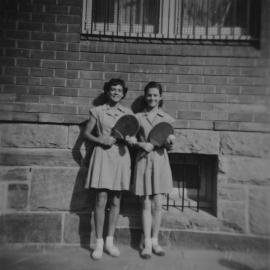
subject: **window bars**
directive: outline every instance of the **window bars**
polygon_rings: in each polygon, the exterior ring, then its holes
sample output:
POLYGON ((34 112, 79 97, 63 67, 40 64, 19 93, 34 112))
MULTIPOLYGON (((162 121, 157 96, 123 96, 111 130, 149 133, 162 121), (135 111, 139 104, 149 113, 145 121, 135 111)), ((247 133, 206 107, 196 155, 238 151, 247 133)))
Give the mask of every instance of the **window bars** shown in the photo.
POLYGON ((83 15, 82 34, 96 36, 123 37, 155 39, 196 40, 251 40, 255 41, 259 39, 260 20, 260 6, 261 0, 84 0, 83 11, 83 15))

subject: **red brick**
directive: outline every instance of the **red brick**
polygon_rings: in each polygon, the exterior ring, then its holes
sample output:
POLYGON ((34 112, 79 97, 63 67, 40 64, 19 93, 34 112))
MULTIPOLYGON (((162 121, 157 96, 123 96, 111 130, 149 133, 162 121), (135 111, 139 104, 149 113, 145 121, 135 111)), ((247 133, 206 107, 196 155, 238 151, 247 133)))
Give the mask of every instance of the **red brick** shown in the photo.
POLYGON ((30 86, 29 89, 29 93, 35 95, 52 95, 53 91, 53 88, 48 86, 30 86))
POLYGON ((68 50, 71 51, 80 51, 80 44, 78 43, 70 43, 72 44, 68 44, 68 50))
POLYGON ((201 83, 202 85, 203 81, 203 77, 202 76, 194 75, 178 75, 178 82, 181 83, 201 83))
POLYGON ((47 23, 55 23, 56 17, 56 15, 55 14, 33 13, 32 16, 32 21, 36 22, 47 23))
POLYGON ((65 86, 65 79, 61 78, 48 78, 44 77, 42 78, 41 79, 41 84, 43 85, 58 86, 65 86))
POLYGON ((51 5, 46 5, 46 13, 50 13, 63 14, 67 14, 68 12, 68 8, 67 6, 51 5))
POLYGON ((204 94, 203 97, 203 101, 209 102, 213 102, 222 103, 227 102, 227 95, 221 94, 204 94))
POLYGON ((85 104, 90 105, 91 103, 90 104, 91 99, 90 98, 82 97, 72 97, 66 96, 65 98, 64 96, 65 104, 68 105, 81 105, 85 104))
POLYGON ((167 92, 189 92, 189 85, 187 84, 168 84, 168 82, 165 86, 166 93, 167 92))
POLYGON ((65 100, 64 97, 58 96, 40 96, 40 103, 55 104, 64 104, 65 100))
POLYGON ((89 115, 89 110, 90 106, 89 105, 87 106, 78 106, 78 114, 89 115))
POLYGON ((257 68, 242 67, 244 68, 241 68, 241 75, 246 76, 256 77, 257 76, 266 76, 266 72, 264 68, 255 67, 257 68))
POLYGON ((52 69, 36 68, 32 68, 30 71, 31 76, 44 77, 52 77, 53 75, 53 71, 52 69))
POLYGON ((19 5, 19 10, 22 12, 32 12, 34 13, 39 12, 43 12, 43 5, 41 4, 39 4, 35 2, 33 6, 31 2, 28 5, 25 1, 24 3, 19 5))
POLYGON ((21 57, 28 58, 30 54, 30 50, 18 49, 6 49, 6 56, 11 57, 21 57))
POLYGON ((213 84, 222 85, 227 83, 227 77, 223 76, 204 76, 204 83, 207 84, 213 84))
POLYGON ((209 121, 197 120, 189 120, 188 123, 188 127, 192 129, 201 129, 212 130, 214 125, 213 121, 209 121))
POLYGON ((129 57, 128 55, 114 54, 105 54, 105 64, 106 62, 109 63, 128 63, 129 61, 129 57))
POLYGON ((12 102, 10 101, 15 101, 16 99, 16 94, 14 93, 9 94, 11 93, 0 93, 0 102, 7 101, 12 102))
POLYGON ((179 119, 173 122, 173 127, 177 129, 178 128, 188 128, 188 120, 179 120, 179 119))
POLYGON ((179 93, 178 96, 178 100, 181 101, 194 101, 201 102, 203 97, 203 95, 202 94, 188 93, 179 93))
POLYGON ((190 105, 190 109, 196 111, 213 111, 214 109, 214 107, 212 103, 208 103, 204 102, 205 103, 199 102, 191 102, 190 105))
POLYGON ((20 94, 16 96, 16 101, 21 102, 29 102, 38 103, 39 101, 39 96, 37 95, 21 94, 20 94))
POLYGON ((97 62, 93 62, 92 65, 92 70, 103 71, 116 71, 116 64, 104 63, 97 62))
POLYGON ((44 24, 43 29, 44 32, 67 32, 67 25, 65 24, 60 24, 46 23, 48 24, 44 24))
POLYGON ((54 90, 54 95, 57 96, 70 96, 68 97, 78 96, 78 89, 76 88, 61 88, 55 87, 54 90))
POLYGON ((9 76, 0 76, 0 83, 3 84, 14 84, 15 82, 15 77, 9 76))
POLYGON ((78 61, 74 62, 67 62, 67 68, 70 69, 88 70, 90 69, 91 63, 86 61, 78 61))
POLYGON ((64 113, 71 114, 76 114, 76 110, 77 112, 76 106, 66 105, 57 105, 53 104, 52 107, 52 112, 55 113, 61 113, 59 114, 63 113, 66 114, 64 113))
POLYGON ((7 31, 6 32, 6 37, 9 38, 14 39, 18 39, 29 40, 30 38, 30 32, 26 31, 18 30, 19 31, 13 30, 9 30, 7 31))
POLYGON ((80 71, 80 78, 83 79, 103 79, 103 73, 98 71, 80 71))
POLYGON ((34 49, 40 49, 41 47, 41 41, 35 41, 29 40, 31 41, 26 41, 18 40, 17 43, 18 44, 17 47, 19 48, 34 49))
POLYGON ((69 12, 70 14, 75 15, 81 15, 82 11, 81 5, 80 7, 72 6, 71 5, 69 12))
POLYGON ((83 88, 90 88, 90 82, 89 80, 77 79, 67 79, 67 83, 66 81, 67 85, 65 86, 72 88, 76 87, 83 88))
POLYGON ((202 111, 201 114, 202 114, 201 119, 204 120, 216 120, 214 121, 221 120, 228 120, 228 114, 227 112, 213 111, 202 111))
POLYGON ((19 22, 18 27, 19 30, 37 31, 42 31, 42 25, 41 23, 27 22, 19 22))
POLYGON ((35 50, 31 50, 31 54, 30 56, 31 58, 46 59, 53 59, 54 57, 54 52, 52 51, 35 50))
POLYGON ((254 81, 254 78, 248 77, 228 77, 228 82, 229 84, 238 85, 252 85, 254 81))
POLYGON ((68 25, 67 32, 70 33, 80 33, 81 31, 81 25, 75 24, 68 24, 67 27, 68 25))
POLYGON ((264 95, 266 94, 266 90, 265 87, 261 87, 249 86, 243 86, 241 89, 241 94, 256 95, 264 95))
POLYGON ((240 92, 240 86, 223 85, 217 85, 216 88, 216 92, 222 94, 239 94, 240 92))
POLYGON ((78 96, 92 97, 96 97, 102 93, 103 92, 102 90, 98 90, 90 89, 89 88, 85 89, 81 88, 82 89, 78 89, 78 96))
POLYGON ((25 111, 25 104, 15 103, 7 103, 5 104, 1 104, 0 109, 2 111, 10 111, 14 112, 18 111, 20 112, 25 111))
POLYGON ((247 122, 251 122, 253 117, 252 118, 252 113, 246 112, 242 112, 244 113, 229 113, 228 119, 231 121, 247 122))
POLYGON ((59 42, 79 42, 80 40, 80 34, 78 33, 56 33, 56 41, 59 42))
POLYGON ((19 85, 40 85, 40 78, 32 77, 28 77, 30 76, 26 77, 18 76, 16 78, 16 84, 19 85))
POLYGON ((67 46, 67 45, 68 44, 64 43, 49 41, 44 41, 43 44, 43 49, 46 50, 56 50, 54 51, 61 50, 66 50, 67 46))
MULTIPOLYGON (((107 72, 103 75, 105 76, 105 80, 107 81, 113 78, 119 78, 125 81, 129 80, 128 79, 128 75, 129 74, 125 73, 111 72, 107 72)), ((101 78, 95 78, 98 79, 103 79, 101 78)))
MULTIPOLYGON (((15 46, 15 40, 7 40, 3 38, 1 38, 0 41, 0 47, 8 48, 9 47, 14 48, 15 46)), ((17 42, 19 43, 20 41, 18 40, 17 42)))
POLYGON ((75 24, 80 24, 81 22, 81 16, 77 15, 57 15, 56 22, 58 23, 75 24))
POLYGON ((227 76, 225 75, 240 76, 241 74, 241 68, 231 67, 214 67, 216 70, 216 75, 223 75, 227 76))
POLYGON ((230 67, 231 66, 235 66, 239 67, 237 66, 249 67, 254 66, 252 67, 256 66, 256 60, 251 58, 230 58, 232 59, 228 59, 230 67))
POLYGON ((15 66, 15 58, 5 57, 0 57, 0 59, 1 65, 6 66, 15 66))
POLYGON ((21 58, 23 59, 17 59, 17 64, 18 66, 33 67, 40 67, 40 61, 41 63, 40 59, 25 59, 21 58))
POLYGON ((62 60, 42 60, 42 67, 49 68, 60 68, 65 69, 66 67, 66 62, 62 60))
POLYGON ((189 111, 178 111, 177 114, 177 118, 180 119, 187 119, 200 120, 201 118, 201 112, 189 111))
POLYGON ((99 62, 103 62, 104 59, 104 55, 101 53, 80 53, 80 60, 84 61, 99 62))
POLYGON ((34 40, 42 40, 42 41, 46 40, 50 41, 51 39, 51 41, 55 40, 55 35, 54 33, 42 32, 32 32, 31 35, 31 39, 34 40))
POLYGON ((55 72, 55 77, 60 77, 72 79, 76 79, 79 78, 79 71, 69 70, 56 69, 55 72))
POLYGON ((27 88, 26 86, 18 85, 4 85, 3 92, 14 93, 27 93, 27 88))
POLYGON ((91 88, 96 89, 103 89, 104 85, 104 81, 94 80, 92 80, 91 84, 91 88))
POLYGON ((41 112, 50 113, 51 111, 51 105, 49 104, 42 104, 38 103, 35 103, 31 104, 26 104, 26 108, 25 111, 28 112, 41 112))
POLYGON ((215 88, 217 88, 213 85, 191 85, 191 92, 196 93, 213 93, 215 92, 215 88))
POLYGON ((65 5, 76 6, 80 7, 82 6, 82 2, 81 1, 73 0, 59 0, 58 3, 60 5, 65 5))
POLYGON ((79 53, 77 52, 65 52, 57 51, 56 54, 56 59, 59 60, 79 60, 79 53))

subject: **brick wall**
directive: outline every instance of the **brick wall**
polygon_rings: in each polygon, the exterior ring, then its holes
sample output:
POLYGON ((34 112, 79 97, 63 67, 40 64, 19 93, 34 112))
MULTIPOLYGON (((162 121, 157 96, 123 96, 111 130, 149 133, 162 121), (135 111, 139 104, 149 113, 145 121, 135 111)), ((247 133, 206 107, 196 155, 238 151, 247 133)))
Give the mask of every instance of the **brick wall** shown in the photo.
POLYGON ((0 167, 0 202, 2 237, 1 242, 77 242, 81 233, 80 228, 89 225, 84 212, 92 205, 87 194, 81 189, 85 171, 84 161, 85 147, 81 141, 79 124, 88 119, 89 108, 95 103, 105 81, 113 77, 120 77, 127 81, 129 91, 124 103, 136 110, 137 100, 141 95, 144 85, 150 80, 160 81, 164 87, 165 110, 176 118, 177 143, 175 151, 190 153, 213 154, 218 155, 219 163, 217 198, 217 219, 232 224, 236 232, 259 235, 269 235, 267 208, 269 204, 269 171, 267 165, 269 161, 269 107, 270 75, 269 62, 270 34, 269 1, 263 1, 261 41, 260 47, 246 44, 194 44, 168 42, 167 44, 128 42, 121 40, 87 40, 80 37, 82 0, 18 0, 14 1, 1 1, 0 46, 0 167), (27 224, 16 235, 14 230, 20 224, 27 224), (48 231, 42 227, 46 219, 50 221, 48 231), (69 214, 75 199, 75 214, 69 214))

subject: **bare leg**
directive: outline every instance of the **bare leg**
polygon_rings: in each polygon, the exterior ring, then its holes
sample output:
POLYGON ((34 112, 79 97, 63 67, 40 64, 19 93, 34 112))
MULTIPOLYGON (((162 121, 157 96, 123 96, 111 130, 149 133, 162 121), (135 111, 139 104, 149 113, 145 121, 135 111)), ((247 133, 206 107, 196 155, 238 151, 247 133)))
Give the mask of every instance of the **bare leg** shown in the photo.
POLYGON ((111 192, 111 196, 109 218, 108 231, 108 235, 106 239, 105 247, 107 252, 112 256, 116 257, 120 255, 120 253, 119 249, 115 246, 113 242, 113 238, 117 223, 119 215, 120 208, 121 192, 111 192))
POLYGON ((105 209, 108 197, 108 195, 106 191, 97 191, 96 197, 95 214, 94 216, 95 218, 96 235, 97 241, 96 247, 92 254, 93 259, 99 259, 102 257, 103 251, 103 247, 104 243, 103 238, 103 231, 105 215, 105 209))
POLYGON ((153 195, 152 206, 152 215, 153 219, 152 226, 152 244, 153 252, 158 255, 160 256, 164 256, 165 254, 164 250, 162 248, 158 243, 158 236, 160 228, 161 221, 161 217, 162 199, 162 195, 160 194, 155 194, 157 195, 153 195))
POLYGON ((141 255, 142 257, 147 259, 151 257, 152 250, 151 239, 151 225, 152 221, 151 208, 151 201, 149 196, 144 196, 142 199, 142 221, 144 236, 145 237, 144 242, 144 248, 141 253, 141 255))

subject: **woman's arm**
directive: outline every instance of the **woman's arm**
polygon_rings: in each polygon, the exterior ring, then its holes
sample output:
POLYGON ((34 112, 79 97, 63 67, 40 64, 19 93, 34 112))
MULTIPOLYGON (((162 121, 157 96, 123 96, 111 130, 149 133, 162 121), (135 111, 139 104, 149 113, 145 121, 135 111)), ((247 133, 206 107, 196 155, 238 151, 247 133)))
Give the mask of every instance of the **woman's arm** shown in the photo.
POLYGON ((113 137, 109 136, 100 136, 98 137, 93 135, 92 133, 97 121, 94 117, 90 117, 90 118, 86 126, 84 134, 84 137, 89 140, 95 143, 100 144, 105 146, 109 146, 113 145, 116 141, 113 137))

